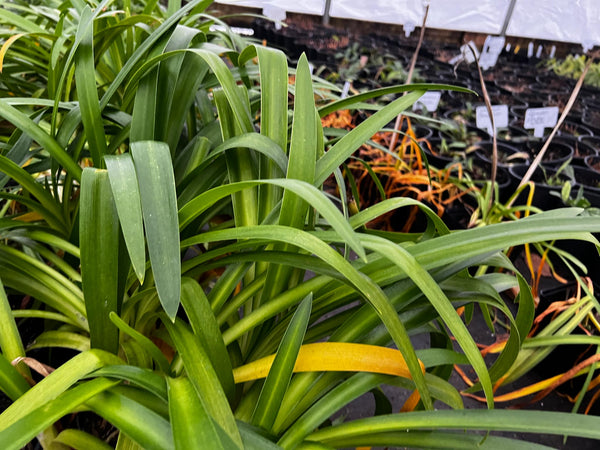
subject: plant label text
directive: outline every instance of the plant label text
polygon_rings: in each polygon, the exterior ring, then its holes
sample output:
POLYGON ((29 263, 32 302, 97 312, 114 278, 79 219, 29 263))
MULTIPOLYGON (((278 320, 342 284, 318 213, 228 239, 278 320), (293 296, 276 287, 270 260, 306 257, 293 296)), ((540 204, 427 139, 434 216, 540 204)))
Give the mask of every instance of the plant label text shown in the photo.
POLYGON ((534 137, 543 137, 544 129, 553 127, 557 124, 559 110, 557 106, 552 107, 530 108, 526 110, 524 121, 524 129, 534 129, 534 137))

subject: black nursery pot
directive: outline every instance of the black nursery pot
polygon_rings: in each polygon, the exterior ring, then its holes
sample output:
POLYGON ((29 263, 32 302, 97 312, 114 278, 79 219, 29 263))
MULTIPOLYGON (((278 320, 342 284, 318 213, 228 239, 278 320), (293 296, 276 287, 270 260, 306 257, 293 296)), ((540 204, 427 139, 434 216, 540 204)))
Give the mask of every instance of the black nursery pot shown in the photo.
POLYGON ((600 153, 600 136, 592 135, 583 135, 578 137, 578 140, 583 143, 593 148, 599 153, 600 153))
POLYGON ((600 173, 600 156, 596 155, 592 155, 584 158, 584 163, 586 167, 590 169, 599 173, 600 173))
MULTIPOLYGON (((535 371, 543 375, 545 378, 566 372, 580 362, 594 354, 594 350, 593 346, 582 344, 575 345, 561 345, 556 348, 543 360, 536 366, 535 371)), ((542 288, 539 295, 541 299, 537 310, 542 311, 554 302, 567 300, 577 294, 577 287, 576 283, 572 282, 567 284, 548 288, 542 288)), ((584 377, 578 377, 562 386, 561 390, 571 395, 576 394, 581 388, 584 377)), ((572 334, 583 334, 583 331, 577 327, 572 332, 572 334)), ((544 319, 543 325, 548 323, 548 319, 544 319)), ((597 292, 597 285, 593 291, 597 292)))
POLYGON ((530 138, 530 134, 526 130, 522 128, 517 126, 510 125, 506 128, 497 130, 497 138, 498 142, 503 144, 510 145, 520 150, 526 150, 526 145, 530 138))
POLYGON ((578 185, 583 186, 584 197, 590 202, 592 207, 600 207, 600 172, 595 171, 585 167, 573 166, 575 180, 578 185))
MULTIPOLYGON (((467 137, 466 141, 464 143, 468 146, 474 145, 479 142, 489 140, 489 136, 487 132, 471 124, 461 124, 457 123, 456 126, 464 126, 467 137)), ((456 135, 451 132, 441 131, 438 132, 438 136, 442 139, 452 142, 456 142, 458 139, 456 135)))
POLYGON ((591 135, 595 134, 593 130, 589 127, 584 124, 582 124, 572 121, 564 121, 559 130, 561 135, 569 135, 577 137, 584 135, 591 135))
MULTIPOLYGON (((539 207, 542 211, 559 208, 563 206, 560 195, 563 184, 568 180, 574 186, 574 181, 564 174, 559 174, 560 184, 556 185, 551 185, 547 184, 547 176, 551 176, 556 175, 556 171, 551 168, 536 167, 531 179, 535 184, 534 194, 532 200, 532 206, 539 207)), ((513 165, 508 169, 512 179, 511 189, 514 191, 518 186, 529 168, 529 165, 513 165)), ((529 192, 527 186, 518 196, 514 203, 515 206, 526 205, 529 192)))
MULTIPOLYGON (((498 160, 498 166, 506 168, 516 164, 526 164, 529 160, 527 153, 519 151, 519 149, 505 143, 497 142, 498 160)), ((476 144, 477 149, 474 154, 478 158, 487 163, 491 163, 493 156, 493 143, 490 141, 484 141, 476 144)))
MULTIPOLYGON (((491 178, 492 164, 483 160, 477 159, 473 159, 470 165, 465 169, 476 183, 489 181, 491 178)), ((505 203, 509 198, 512 193, 512 182, 510 174, 507 168, 498 166, 496 174, 496 183, 498 187, 499 199, 498 199, 501 203, 505 203)))
POLYGON ((425 144, 420 144, 426 156, 428 164, 440 169, 448 166, 449 165, 463 160, 463 152, 458 151, 454 154, 441 152, 441 138, 437 137, 433 137, 428 140, 431 149, 425 144))
MULTIPOLYGON (((553 140, 550 144, 545 153, 542 163, 544 167, 558 168, 565 162, 573 158, 573 148, 566 143, 553 140)), ((541 140, 537 139, 528 141, 527 148, 533 160, 543 146, 544 144, 541 140)))
POLYGON ((584 111, 582 115, 582 119, 581 120, 582 124, 593 132, 587 134, 600 135, 600 109, 592 108, 588 106, 584 111))
MULTIPOLYGON (((429 140, 433 135, 433 130, 429 127, 423 124, 411 123, 411 127, 417 139, 422 139, 429 140)), ((407 128, 404 125, 401 130, 402 132, 406 132, 407 128)))
POLYGON ((577 138, 573 136, 558 136, 553 139, 553 141, 559 143, 563 143, 569 146, 573 149, 573 156, 571 162, 572 165, 585 166, 584 159, 585 157, 590 156, 597 155, 598 153, 596 149, 584 142, 577 138))

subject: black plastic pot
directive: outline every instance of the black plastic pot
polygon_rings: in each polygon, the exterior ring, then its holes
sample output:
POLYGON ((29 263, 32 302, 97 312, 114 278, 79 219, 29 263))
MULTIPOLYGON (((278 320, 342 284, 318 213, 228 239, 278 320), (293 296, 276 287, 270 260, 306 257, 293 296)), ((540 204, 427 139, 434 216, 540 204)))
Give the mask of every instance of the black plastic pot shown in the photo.
POLYGON ((464 142, 467 147, 475 144, 481 141, 488 140, 489 136, 487 132, 471 124, 466 124, 456 123, 456 132, 446 131, 439 131, 438 136, 442 139, 451 142, 464 142), (459 127, 464 127, 464 129, 457 128, 459 127))
MULTIPOLYGON (((592 345, 578 344, 576 345, 559 345, 543 360, 536 366, 535 370, 545 378, 564 373, 574 367, 576 364, 593 355, 594 350, 592 345)), ((577 285, 573 282, 565 285, 556 286, 540 290, 540 302, 538 308, 540 312, 546 309, 551 303, 563 301, 574 297, 577 293, 577 285)), ((581 388, 583 381, 583 377, 577 377, 561 386, 561 390, 571 395, 575 395, 581 388)), ((571 333, 575 335, 580 335, 585 332, 577 327, 571 333)), ((541 323, 546 324, 551 320, 548 318, 541 323)))
POLYGON ((581 120, 582 124, 593 132, 587 134, 594 135, 600 135, 600 109, 588 107, 583 112, 581 120))
POLYGON ((594 148, 586 143, 577 138, 573 136, 568 136, 559 136, 554 138, 553 141, 559 143, 563 143, 570 146, 573 150, 573 156, 571 162, 572 165, 584 166, 584 157, 592 155, 597 155, 598 151, 594 148))
MULTIPOLYGON (((525 152, 520 151, 519 149, 505 143, 497 142, 498 160, 498 166, 506 168, 516 164, 527 164, 529 161, 529 155, 525 152)), ((476 157, 486 162, 491 164, 493 157, 493 145, 492 141, 482 141, 475 145, 476 149, 474 153, 476 157)))
POLYGON ((583 135, 578 137, 578 140, 593 148, 599 153, 600 153, 600 136, 587 135, 583 135))
MULTIPOLYGON (((570 179, 566 174, 562 173, 558 175, 560 182, 559 184, 547 184, 548 177, 556 176, 556 171, 550 168, 544 168, 538 166, 532 175, 531 180, 535 185, 534 193, 531 205, 543 210, 547 210, 559 208, 564 206, 562 201, 560 195, 564 182, 569 181, 575 186, 574 180, 570 179)), ((515 165, 508 168, 512 178, 512 184, 511 189, 515 190, 529 169, 529 165, 515 165)), ((519 195, 513 205, 526 205, 529 192, 527 186, 519 195)))
POLYGON ((421 147, 425 153, 429 164, 437 168, 444 168, 450 165, 465 159, 465 149, 461 150, 459 149, 454 153, 444 149, 442 149, 442 139, 438 137, 433 137, 428 139, 429 145, 421 145, 421 147))
POLYGON ((592 170, 600 173, 600 156, 596 155, 592 155, 584 158, 584 163, 586 167, 592 170))
MULTIPOLYGON (((442 115, 446 118, 453 120, 457 122, 466 124, 467 125, 474 126, 475 120, 475 106, 474 103, 471 109, 465 106, 448 110, 442 115)), ((452 96, 451 91, 448 93, 452 96)))
POLYGON ((585 167, 573 166, 575 180, 578 185, 583 186, 584 196, 590 202, 592 207, 600 207, 600 172, 585 167))
POLYGON ((520 127, 510 125, 506 128, 498 129, 497 132, 497 138, 498 142, 503 144, 510 145, 520 150, 526 150, 526 145, 530 138, 530 134, 524 129, 520 127))
MULTIPOLYGON (((476 184, 487 182, 491 179, 492 166, 491 163, 478 159, 473 159, 467 166, 465 170, 476 184)), ((498 187, 499 201, 505 203, 513 193, 511 176, 507 168, 498 166, 496 174, 496 183, 498 187)))
MULTIPOLYGON (((553 140, 550 144, 545 153, 542 163, 543 167, 550 167, 557 168, 565 162, 573 158, 573 148, 566 143, 553 140)), ((530 139, 527 144, 527 149, 531 156, 532 161, 544 145, 543 141, 538 139, 530 139)))
POLYGON ((559 129, 560 135, 569 135, 577 137, 583 135, 591 135, 595 134, 593 130, 589 127, 583 124, 572 121, 567 121, 565 120, 559 129))

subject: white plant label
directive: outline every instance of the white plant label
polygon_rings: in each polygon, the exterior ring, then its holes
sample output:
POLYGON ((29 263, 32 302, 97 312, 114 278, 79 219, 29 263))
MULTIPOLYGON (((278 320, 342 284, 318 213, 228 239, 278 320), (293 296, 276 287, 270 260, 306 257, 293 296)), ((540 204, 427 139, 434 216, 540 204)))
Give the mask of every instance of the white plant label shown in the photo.
POLYGON ((310 75, 313 75, 314 70, 314 66, 313 64, 309 62, 308 64, 309 70, 310 75))
POLYGON ((475 60, 479 58, 479 52, 476 45, 473 41, 470 41, 470 42, 460 47, 460 50, 463 57, 466 62, 466 63, 471 64, 469 63, 475 62, 475 60), (473 51, 470 49, 474 49, 475 55, 473 55, 473 51))
POLYGON ((536 53, 536 58, 540 59, 542 54, 543 49, 542 45, 539 45, 536 53))
POLYGON ((441 91, 427 91, 413 104, 412 109, 414 111, 425 108, 428 112, 432 112, 437 110, 441 97, 441 91))
MULTIPOLYGON (((478 128, 485 129, 491 137, 495 134, 486 106, 478 106, 476 109, 476 125, 478 128)), ((500 104, 502 105, 492 105, 492 112, 494 119, 495 128, 503 128, 508 127, 508 105, 500 104)))
POLYGON ((481 54, 479 58, 479 63, 482 69, 486 70, 491 67, 495 66, 499 56, 503 49, 505 42, 505 38, 502 36, 487 36, 481 54))
POLYGON ((534 51, 534 46, 533 42, 530 42, 528 45, 527 57, 529 58, 533 57, 534 51))
POLYGON ((348 95, 351 83, 348 81, 346 81, 343 86, 342 92, 340 96, 341 99, 345 99, 348 95))
POLYGON ((534 129, 534 137, 543 137, 544 129, 553 127, 557 124, 559 110, 557 106, 552 107, 530 108, 526 110, 524 121, 524 129, 534 129))
POLYGON ((282 26, 280 22, 284 21, 286 18, 286 10, 272 5, 266 5, 263 9, 263 15, 272 20, 275 21, 275 26, 276 30, 281 30, 282 26))

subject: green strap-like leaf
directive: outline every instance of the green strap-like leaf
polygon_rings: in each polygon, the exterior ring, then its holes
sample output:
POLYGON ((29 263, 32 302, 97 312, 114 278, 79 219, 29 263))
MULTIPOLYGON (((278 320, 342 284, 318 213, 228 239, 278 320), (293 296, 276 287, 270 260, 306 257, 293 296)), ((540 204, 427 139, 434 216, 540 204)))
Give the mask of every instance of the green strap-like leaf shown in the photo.
POLYGON ((179 212, 180 227, 183 228, 190 223, 203 212, 220 200, 233 193, 251 186, 263 184, 273 184, 291 191, 296 195, 301 197, 321 214, 345 242, 361 257, 365 256, 364 249, 355 233, 351 229, 348 222, 330 200, 319 190, 313 186, 302 181, 290 179, 271 179, 232 183, 214 188, 199 195, 184 205, 179 212))
POLYGON ((216 428, 217 426, 208 413, 192 384, 186 377, 168 378, 169 412, 175 447, 176 450, 199 449, 210 443, 210 447, 216 450, 229 448, 222 443, 216 428))
POLYGON ((41 407, 51 400, 57 397, 75 383, 93 371, 107 364, 122 364, 122 360, 111 354, 98 349, 80 353, 59 367, 53 372, 39 382, 20 397, 5 410, 0 416, 0 431, 5 429, 24 418, 28 414, 41 407))
MULTIPOLYGON (((156 128, 158 122, 157 117, 160 113, 162 106, 158 97, 159 71, 159 66, 152 66, 140 81, 136 91, 131 123, 130 140, 132 142, 158 139, 156 128)), ((150 59, 162 54, 168 42, 166 34, 152 49, 149 53, 147 58, 150 59)))
POLYGON ((3 448, 7 450, 17 450, 23 447, 39 433, 50 426, 58 419, 72 411, 92 397, 100 393, 119 382, 102 378, 98 378, 79 385, 63 393, 56 398, 52 398, 45 404, 23 416, 10 425, 0 431, 0 440, 3 444, 3 448))
POLYGON ((143 448, 150 450, 174 450, 173 438, 170 424, 167 420, 155 412, 123 394, 109 391, 103 392, 88 400, 85 404, 93 411, 111 423, 143 448))
POLYGON ((39 348, 48 348, 57 347, 68 348, 79 351, 85 351, 90 349, 90 339, 82 334, 59 330, 50 330, 44 332, 37 337, 32 345, 28 346, 28 350, 39 348))
POLYGON ((116 155, 106 155, 105 160, 114 199, 122 231, 134 271, 139 281, 143 283, 145 272, 145 245, 141 204, 141 197, 134 164, 130 154, 116 155))
POLYGON ((162 372, 166 373, 170 373, 170 365, 164 354, 160 350, 149 338, 134 329, 128 325, 117 315, 113 312, 111 312, 109 317, 112 322, 124 333, 136 341, 153 359, 162 372))
MULTIPOLYGON (((267 239, 297 246, 315 255, 340 272, 343 277, 359 291, 375 310, 389 332, 397 346, 401 350, 426 407, 431 408, 432 404, 423 376, 421 369, 408 335, 404 326, 398 317, 394 308, 380 287, 371 279, 363 275, 339 254, 323 241, 308 233, 298 229, 276 225, 263 225, 254 227, 241 227, 204 233, 182 242, 183 246, 224 240, 267 239)), ((265 308, 258 309, 231 326, 223 335, 226 343, 238 337, 250 328, 256 327, 261 321, 256 321, 256 317, 277 308, 277 303, 268 303, 265 308)))
POLYGON ((99 377, 105 377, 114 378, 126 381, 133 385, 138 386, 152 393, 167 403, 168 398, 166 382, 164 376, 160 375, 155 371, 131 365, 108 365, 97 370, 90 376, 99 377))
POLYGON ((235 391, 231 362, 217 322, 208 300, 203 290, 196 281, 185 276, 182 280, 182 288, 181 301, 188 317, 194 333, 200 340, 202 345, 210 359, 214 369, 228 398, 232 399, 235 391))
POLYGON ((106 152, 107 147, 97 91, 96 80, 96 70, 94 60, 93 38, 94 34, 93 29, 94 16, 90 7, 86 6, 82 13, 77 31, 76 38, 80 43, 76 53, 75 62, 75 74, 76 86, 82 120, 88 143, 92 160, 97 168, 104 167, 102 157, 106 152))
MULTIPOLYGON (((246 61, 257 56, 260 70, 261 96, 261 110, 260 133, 273 141, 283 150, 287 151, 288 129, 288 70, 287 59, 284 53, 278 50, 267 47, 255 45, 250 45, 240 54, 239 61, 240 66, 244 65, 246 61)), ((279 189, 273 186, 260 186, 259 191, 259 221, 263 220, 273 210, 280 198, 281 194, 279 189)), ((281 174, 269 159, 261 157, 260 161, 259 174, 262 179, 280 178, 287 170, 287 163, 281 174)))
POLYGON ((195 388, 198 395, 210 416, 216 421, 238 447, 242 449, 242 443, 237 426, 226 396, 222 388, 221 384, 206 352, 199 341, 180 319, 172 323, 168 320, 163 320, 186 370, 187 375, 195 388))
MULTIPOLYGON (((233 193, 232 198, 233 215, 236 225, 243 226, 256 225, 258 222, 258 201, 256 188, 252 187, 239 192, 233 193)), ((227 170, 230 183, 251 180, 257 178, 253 158, 248 149, 237 148, 227 151, 225 155, 227 166, 227 170)), ((242 130, 236 121, 236 115, 235 110, 232 106, 225 90, 218 90, 213 93, 215 102, 219 116, 222 136, 225 142, 231 138, 251 130, 242 130)), ((248 104, 247 95, 245 96, 246 101, 240 100, 236 94, 233 98, 244 104, 248 104)))
MULTIPOLYGON (((330 447, 324 444, 313 444, 322 445, 326 448, 352 447, 356 446, 394 448, 423 448, 432 450, 439 449, 452 450, 456 449, 467 450, 503 450, 507 449, 516 450, 550 450, 554 448, 528 441, 496 436, 476 434, 470 434, 462 432, 448 432, 435 430, 437 431, 410 431, 379 433, 367 433, 363 435, 337 439, 332 444, 336 447, 330 447)), ((297 450, 309 450, 311 442, 308 446, 300 445, 297 450)))
POLYGON ((145 141, 131 143, 131 151, 137 174, 140 191, 143 216, 151 265, 159 298, 166 313, 173 321, 179 306, 181 286, 181 267, 179 245, 179 230, 174 177, 169 149, 166 144, 153 141, 145 141))
POLYGON ((162 22, 160 26, 152 33, 148 37, 134 52, 121 69, 113 81, 107 89, 100 102, 102 110, 108 104, 119 88, 126 79, 131 76, 131 72, 142 59, 147 57, 147 54, 154 44, 173 28, 173 26, 192 10, 200 12, 211 4, 213 0, 193 0, 162 22))
MULTIPOLYGON (((0 276, 0 349, 4 357, 10 361, 12 361, 17 358, 25 356, 25 350, 14 318, 12 315, 11 308, 0 276)), ((25 367, 18 365, 25 375, 26 374, 25 367)))
POLYGON ((118 349, 118 329, 110 322, 109 315, 111 311, 118 312, 118 254, 119 230, 118 218, 108 177, 107 171, 90 168, 85 168, 82 178, 80 208, 80 237, 82 284, 86 308, 90 329, 91 346, 116 353, 118 349))
POLYGON ((290 322, 281 342, 260 394, 252 419, 253 424, 270 431, 274 423, 284 396, 292 376, 295 363, 307 329, 312 307, 312 295, 308 295, 300 304, 290 322))
POLYGON ((389 104, 363 122, 350 132, 344 136, 317 161, 314 184, 319 187, 334 170, 342 164, 358 148, 384 126, 396 117, 398 114, 411 105, 423 95, 424 90, 415 90, 389 104))
POLYGON ((0 353, 0 390, 5 393, 7 397, 14 401, 16 400, 27 391, 30 387, 28 383, 12 364, 0 353))
POLYGON ((242 96, 240 91, 230 70, 217 52, 213 52, 205 49, 211 46, 205 44, 201 49, 191 49, 190 51, 201 57, 208 65, 211 71, 217 77, 233 113, 235 123, 241 133, 247 133, 253 131, 252 120, 249 105, 242 96))
POLYGON ((76 450, 110 450, 113 448, 98 438, 90 434, 80 430, 72 429, 66 429, 59 434, 55 439, 54 442, 60 443, 76 450))
POLYGON ((493 393, 491 380, 485 363, 477 346, 472 337, 451 303, 432 276, 405 250, 398 246, 390 245, 389 241, 375 236, 368 236, 363 239, 366 245, 388 259, 390 263, 395 264, 412 279, 425 295, 437 311, 441 318, 448 327, 465 353, 478 376, 488 399, 488 406, 493 408, 493 393))
POLYGON ((409 412, 365 419, 361 419, 316 431, 310 435, 307 439, 325 443, 333 442, 340 438, 348 439, 368 433, 376 433, 412 430, 429 430, 456 429, 502 431, 564 435, 600 439, 600 419, 596 416, 544 411, 506 410, 476 410, 443 410, 420 412, 409 412))
MULTIPOLYGON (((7 175, 15 181, 26 191, 38 200, 47 213, 42 215, 50 226, 66 234, 66 225, 60 208, 57 203, 48 191, 43 188, 29 173, 4 156, 0 155, 0 171, 7 175)), ((0 100, 0 110, 2 105, 0 100)))
POLYGON ((374 98, 386 95, 418 90, 451 90, 460 92, 476 94, 476 92, 466 88, 456 86, 440 84, 416 83, 415 84, 391 86, 372 90, 332 102, 319 108, 319 113, 322 118, 331 113, 336 111, 350 108, 360 102, 374 98))
MULTIPOLYGON (((174 152, 181 133, 180 128, 183 124, 184 116, 194 98, 195 91, 203 79, 201 69, 202 63, 190 53, 181 53, 160 63, 159 70, 157 96, 161 101, 156 112, 156 134, 155 139, 172 144, 171 148, 174 152), (197 63, 193 68, 197 70, 193 75, 188 72, 182 73, 184 62, 187 58, 186 69, 190 64, 190 60, 197 63), (187 82, 191 84, 190 91, 175 91, 183 83, 187 82), (178 116, 173 122, 171 114, 174 107, 180 107, 178 116), (169 140, 169 135, 173 136, 173 141, 169 140)), ((165 53, 176 50, 185 49, 189 47, 192 41, 201 31, 195 28, 178 25, 174 29, 164 50, 165 53)))

